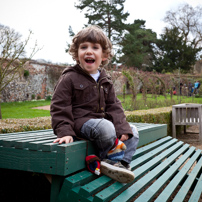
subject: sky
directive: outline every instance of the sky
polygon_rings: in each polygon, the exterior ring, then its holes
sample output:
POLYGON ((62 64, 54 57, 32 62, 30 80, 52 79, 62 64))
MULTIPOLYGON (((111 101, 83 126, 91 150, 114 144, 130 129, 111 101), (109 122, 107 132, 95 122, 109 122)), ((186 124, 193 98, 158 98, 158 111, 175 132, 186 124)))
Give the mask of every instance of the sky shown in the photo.
MULTIPOLYGON (((28 54, 36 41, 37 41, 38 46, 43 48, 32 58, 36 60, 41 59, 48 61, 46 62, 59 63, 57 64, 64 63, 73 64, 74 62, 69 54, 64 51, 67 47, 67 42, 70 43, 71 39, 69 36, 68 28, 71 25, 74 32, 76 33, 82 29, 88 20, 84 18, 84 13, 74 7, 74 5, 78 0, 0 0, 0 24, 8 26, 21 34, 23 38, 27 37, 30 29, 34 33, 26 50, 28 54)), ((146 28, 156 32, 158 36, 161 34, 163 29, 166 25, 163 21, 167 11, 176 10, 180 4, 187 3, 193 6, 202 5, 202 0, 164 0, 166 1, 158 0, 126 0, 124 7, 124 12, 129 12, 129 16, 126 23, 133 23, 134 20, 141 19, 146 21, 146 28)))

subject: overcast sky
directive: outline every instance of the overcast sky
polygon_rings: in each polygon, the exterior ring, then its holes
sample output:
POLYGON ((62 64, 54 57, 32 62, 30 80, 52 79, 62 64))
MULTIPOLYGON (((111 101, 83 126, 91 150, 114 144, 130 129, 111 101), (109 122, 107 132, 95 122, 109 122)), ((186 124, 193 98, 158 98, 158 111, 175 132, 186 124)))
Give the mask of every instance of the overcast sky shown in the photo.
MULTIPOLYGON (((84 18, 84 13, 74 7, 75 0, 0 0, 0 24, 8 26, 14 29, 25 37, 27 37, 30 29, 34 32, 30 46, 33 46, 34 41, 37 40, 39 46, 44 48, 35 55, 33 59, 42 59, 56 63, 73 63, 73 61, 69 55, 65 53, 66 43, 71 41, 68 34, 68 28, 70 24, 76 34, 88 20, 84 18)), ((166 11, 175 10, 181 3, 188 3, 194 7, 202 4, 202 0, 164 0, 166 1, 158 0, 126 0, 124 9, 129 12, 128 22, 132 23, 136 19, 142 19, 146 21, 146 28, 151 29, 159 35, 165 26, 163 19, 165 17, 166 11)), ((26 52, 30 52, 28 48, 26 52)))

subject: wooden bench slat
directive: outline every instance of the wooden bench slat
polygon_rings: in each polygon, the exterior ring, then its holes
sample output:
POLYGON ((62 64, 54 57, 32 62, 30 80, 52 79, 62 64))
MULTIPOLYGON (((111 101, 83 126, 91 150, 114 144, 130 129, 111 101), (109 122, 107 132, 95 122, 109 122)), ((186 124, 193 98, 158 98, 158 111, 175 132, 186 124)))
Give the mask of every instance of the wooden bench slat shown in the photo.
POLYGON ((201 150, 197 150, 195 153, 183 167, 178 173, 171 181, 164 190, 158 197, 155 201, 156 202, 160 202, 164 201, 166 202, 177 187, 181 182, 183 179, 188 173, 187 173, 196 160, 200 155, 201 154, 201 150))
POLYGON ((202 173, 197 184, 189 200, 189 202, 195 202, 200 200, 202 196, 202 173))
POLYGON ((52 137, 53 139, 54 135, 41 135, 39 136, 35 137, 37 136, 26 137, 26 136, 23 138, 14 138, 1 141, 0 140, 0 145, 6 147, 10 147, 23 148, 23 143, 25 143, 31 141, 43 139, 49 137, 47 138, 52 137))
MULTIPOLYGON (((172 147, 169 149, 167 149, 171 151, 165 151, 162 153, 162 157, 158 158, 161 155, 159 155, 134 171, 135 177, 135 181, 136 181, 141 178, 140 183, 144 185, 145 185, 149 178, 153 178, 150 180, 154 179, 155 175, 159 176, 161 172, 165 169, 183 152, 187 149, 188 145, 181 147, 176 153, 175 150, 177 144, 179 147, 180 143, 179 145, 178 143, 172 147), (174 153, 170 157, 161 164, 161 161, 167 157, 170 153, 174 153), (145 175, 143 178, 142 176, 148 172, 149 171, 150 171, 148 175, 145 175), (169 161, 168 159, 173 159, 169 161), (159 166, 155 167, 157 164, 159 166), (154 169, 153 169, 154 167, 156 168, 154 169), (145 178, 145 182, 144 180, 145 178)), ((129 188, 126 190, 129 190, 133 189, 133 193, 136 192, 136 191, 138 188, 136 183, 131 186, 131 183, 127 184, 122 184, 118 182, 115 182, 115 183, 105 189, 95 196, 95 198, 97 198, 96 202, 100 201, 104 201, 109 200, 113 197, 114 197, 118 194, 123 190, 127 188, 129 188), (106 191, 107 189, 107 193, 106 191)), ((126 197, 124 201, 128 201, 126 199, 126 197)), ((128 193, 128 191, 126 192, 123 193, 128 193)))
MULTIPOLYGON (((105 176, 101 176, 100 178, 93 181, 88 184, 84 185, 86 186, 81 187, 81 192, 85 193, 86 196, 91 194, 91 195, 95 193, 96 192, 98 192, 101 188, 102 187, 109 186, 107 185, 113 181, 111 178, 105 176)), ((131 166, 132 170, 133 170, 138 167, 142 165, 143 163, 147 162, 159 153, 161 152, 175 143, 176 143, 177 140, 176 139, 172 139, 170 142, 166 143, 157 149, 155 149, 152 151, 146 154, 142 157, 140 157, 131 162, 131 166)), ((141 148, 140 148, 136 151, 141 150, 141 148)), ((153 143, 154 145, 156 144, 154 143, 153 143)))
POLYGON ((40 141, 44 140, 42 141, 47 140, 52 140, 52 142, 55 138, 53 135, 51 136, 43 136, 38 138, 34 138, 26 140, 16 141, 15 144, 15 148, 28 148, 29 150, 29 146, 30 142, 38 141, 42 140, 40 141))
MULTIPOLYGON (((83 185, 96 178, 96 176, 86 170, 84 171, 82 171, 76 174, 71 176, 64 179, 63 185, 61 189, 60 193, 58 197, 58 201, 63 201, 63 199, 70 197, 68 196, 71 190, 71 188, 73 188, 77 186, 83 185)), ((79 193, 79 190, 78 191, 79 193)))
POLYGON ((27 149, 19 149, 3 147, 0 147, 0 154, 1 152, 0 158, 0 162, 4 162, 5 163, 1 164, 1 168, 13 169, 30 171, 42 173, 54 174, 58 172, 57 169, 57 154, 54 152, 47 152, 35 151, 31 151, 27 149))
POLYGON ((41 147, 41 150, 44 152, 49 152, 58 150, 57 149, 58 143, 45 143, 47 144, 43 144, 41 147))
MULTIPOLYGON (((49 130, 31 131, 19 133, 5 134, 0 134, 0 162, 1 168, 13 169, 43 173, 52 174, 51 197, 51 202, 74 201, 92 202, 107 201, 111 200, 114 202, 120 201, 120 202, 133 200, 141 192, 143 192, 136 201, 150 201, 157 193, 161 192, 156 201, 167 201, 174 192, 179 184, 181 188, 174 199, 179 202, 183 200, 189 190, 193 190, 190 201, 197 201, 201 197, 202 191, 202 155, 201 151, 187 145, 182 142, 167 136, 167 125, 163 124, 130 123, 138 128, 140 139, 137 150, 132 159, 131 166, 136 178, 132 183, 126 184, 122 184, 104 175, 97 176, 87 171, 85 163, 85 155, 96 154, 96 151, 92 143, 87 141, 77 141, 70 144, 64 144, 52 143, 56 137, 53 133, 53 129, 49 130), (189 175, 189 169, 193 169, 191 173, 189 175), (148 186, 145 192, 144 189, 148 186)), ((186 120, 182 118, 181 122, 190 122, 187 120, 193 116, 187 109, 186 120)), ((179 118, 185 115, 185 109, 178 110, 179 118)), ((194 120, 195 123, 199 120, 194 120)))
POLYGON ((17 135, 30 133, 28 134, 33 133, 39 134, 37 133, 46 132, 44 133, 53 131, 53 129, 45 129, 43 130, 35 130, 31 131, 17 132, 11 133, 1 134, 2 136, 7 135, 17 135))
MULTIPOLYGON (((138 202, 145 201, 149 201, 153 199, 153 198, 158 192, 168 181, 168 180, 172 178, 178 170, 188 158, 192 155, 196 148, 192 147, 179 159, 164 173, 145 191, 144 192, 137 200, 134 201, 138 202)), ((199 154, 195 156, 195 161, 199 155, 199 154)), ((160 169, 156 172, 162 172, 160 169)), ((149 175, 153 174, 153 172, 152 172, 147 175, 149 175)), ((182 153, 178 153, 178 157, 182 153)), ((177 156, 173 158, 177 159, 177 156)), ((163 199, 163 201, 166 201, 166 199, 163 199)), ((147 178, 148 178, 148 176, 144 176, 147 178)), ((189 146, 188 144, 187 146, 189 146)), ((155 169, 156 171, 156 168, 155 169)), ((141 180, 142 182, 142 179, 141 180)))
POLYGON ((134 160, 136 161, 132 161, 131 164, 132 169, 134 169, 136 168, 135 173, 135 175, 136 177, 140 175, 142 176, 146 172, 147 172, 149 167, 151 166, 155 167, 159 162, 165 158, 170 155, 174 152, 179 148, 182 147, 183 143, 181 142, 177 142, 177 140, 176 139, 172 139, 171 141, 152 151, 147 154, 144 155, 144 156, 137 159, 134 160), (138 168, 137 167, 139 167, 139 165, 141 165, 144 164, 141 168, 138 168), (141 163, 138 162, 140 161, 141 163))
POLYGON ((190 189, 193 183, 202 167, 202 159, 201 157, 197 164, 189 175, 185 182, 184 182, 182 186, 173 200, 173 202, 176 202, 183 201, 186 195, 190 189))
POLYGON ((135 156, 134 154, 133 159, 135 159, 150 151, 155 148, 159 147, 160 146, 166 142, 167 142, 173 138, 169 136, 166 137, 161 139, 154 142, 150 144, 145 146, 138 149, 137 150, 135 153, 135 156))
POLYGON ((26 147, 30 149, 28 150, 36 150, 34 151, 41 149, 43 145, 49 143, 53 143, 53 142, 55 139, 55 137, 51 137, 53 138, 46 138, 48 139, 32 142, 30 142, 26 143, 26 147))
POLYGON ((36 138, 35 139, 45 136, 54 136, 53 134, 43 133, 45 134, 41 133, 37 135, 35 134, 31 134, 25 135, 25 134, 18 137, 19 136, 15 136, 9 137, 9 136, 1 138, 1 134, 0 137, 0 144, 4 145, 2 144, 7 141, 25 140, 27 139, 28 140, 32 138, 36 138))
POLYGON ((48 129, 50 130, 44 130, 34 131, 30 131, 22 132, 12 133, 0 134, 0 141, 1 139, 5 139, 17 137, 21 138, 19 137, 24 137, 25 135, 28 136, 37 136, 43 134, 54 134, 52 129, 48 129))

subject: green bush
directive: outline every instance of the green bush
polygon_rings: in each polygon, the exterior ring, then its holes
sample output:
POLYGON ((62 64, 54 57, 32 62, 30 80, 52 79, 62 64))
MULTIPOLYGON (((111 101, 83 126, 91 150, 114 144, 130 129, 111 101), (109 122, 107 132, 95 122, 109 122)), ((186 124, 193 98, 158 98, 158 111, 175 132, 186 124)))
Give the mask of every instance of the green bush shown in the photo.
POLYGON ((35 95, 33 93, 31 97, 32 100, 35 99, 35 95))
POLYGON ((39 94, 37 97, 37 100, 40 100, 41 98, 41 96, 39 94))
POLYGON ((24 70, 24 76, 26 79, 29 75, 29 71, 28 70, 24 70))
MULTIPOLYGON (((162 108, 152 109, 147 110, 143 110, 131 111, 133 112, 127 111, 125 112, 127 121, 129 122, 144 123, 164 124, 167 124, 167 135, 172 135, 172 107, 166 107, 162 108)), ((177 126, 176 131, 177 134, 179 134, 182 128, 183 127, 177 126)))
POLYGON ((52 95, 47 95, 45 99, 46 101, 50 101, 52 99, 52 95))

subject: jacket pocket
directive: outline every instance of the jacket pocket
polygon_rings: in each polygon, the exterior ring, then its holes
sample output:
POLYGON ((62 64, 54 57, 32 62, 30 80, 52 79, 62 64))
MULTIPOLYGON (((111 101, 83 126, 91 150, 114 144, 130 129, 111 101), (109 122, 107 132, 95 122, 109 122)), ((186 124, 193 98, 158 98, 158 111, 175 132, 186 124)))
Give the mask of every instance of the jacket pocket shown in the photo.
POLYGON ((107 100, 109 91, 107 87, 103 87, 104 94, 105 100, 107 100))
POLYGON ((89 84, 87 83, 79 82, 81 83, 75 83, 74 86, 74 95, 73 97, 74 101, 72 101, 76 104, 83 104, 84 102, 88 102, 90 98, 89 97, 89 92, 90 92, 89 88, 89 84))

